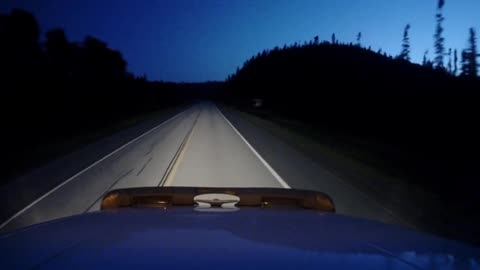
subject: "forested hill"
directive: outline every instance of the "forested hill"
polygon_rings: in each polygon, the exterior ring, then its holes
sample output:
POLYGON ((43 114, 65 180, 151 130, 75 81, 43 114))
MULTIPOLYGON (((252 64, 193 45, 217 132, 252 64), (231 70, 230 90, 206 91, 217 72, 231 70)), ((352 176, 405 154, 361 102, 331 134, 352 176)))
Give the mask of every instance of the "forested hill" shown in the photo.
MULTIPOLYGON (((266 99, 284 99, 312 97, 316 95, 336 95, 341 94, 345 99, 345 94, 353 95, 380 94, 419 94, 458 93, 466 91, 473 86, 471 81, 454 76, 453 73, 460 74, 460 63, 454 63, 450 71, 446 69, 434 69, 431 62, 426 59, 423 65, 415 64, 397 57, 388 56, 380 51, 376 52, 358 45, 344 45, 325 42, 320 44, 311 43, 303 46, 295 45, 281 49, 277 47, 272 50, 264 51, 251 58, 227 80, 231 89, 236 90, 238 95, 246 97, 262 97, 266 99)), ((474 85, 478 86, 478 82, 474 85)))
POLYGON ((0 117, 3 138, 1 147, 8 160, 4 162, 3 179, 8 178, 11 171, 21 171, 45 161, 47 154, 42 154, 53 148, 47 146, 59 144, 59 154, 73 150, 62 145, 73 145, 78 141, 78 145, 84 143, 95 134, 113 132, 113 126, 145 117, 151 113, 191 102, 191 99, 208 96, 209 92, 205 88, 212 90, 219 87, 220 83, 189 84, 183 83, 151 82, 144 76, 136 76, 128 71, 128 64, 121 52, 112 48, 105 42, 90 35, 79 41, 68 40, 68 34, 61 28, 42 30, 34 15, 27 11, 19 9, 14 9, 6 14, 0 13, 0 117), (34 158, 33 150, 41 154, 43 158, 34 158))
MULTIPOLYGON (((480 84, 478 79, 461 74, 460 63, 451 64, 451 68, 435 68, 427 58, 423 65, 414 63, 355 45, 313 42, 302 46, 297 45, 265 51, 248 60, 237 72, 229 77, 226 84, 226 96, 240 108, 246 108, 257 113, 275 117, 296 119, 338 138, 346 136, 360 140, 387 144, 402 150, 402 154, 389 155, 385 160, 399 166, 405 162, 407 170, 416 171, 412 174, 440 189, 452 191, 456 189, 449 180, 454 179, 461 186, 471 186, 478 172, 470 164, 477 161, 480 148, 480 133, 476 125, 480 111, 480 84), (260 108, 253 108, 252 98, 264 100, 260 108)), ((457 194, 465 195, 466 190, 460 189, 457 194)))

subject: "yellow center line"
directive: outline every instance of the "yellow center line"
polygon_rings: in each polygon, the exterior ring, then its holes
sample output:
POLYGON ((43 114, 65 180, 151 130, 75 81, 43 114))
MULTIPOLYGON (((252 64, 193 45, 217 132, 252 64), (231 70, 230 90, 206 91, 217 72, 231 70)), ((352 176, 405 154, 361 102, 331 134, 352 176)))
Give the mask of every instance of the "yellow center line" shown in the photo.
MULTIPOLYGON (((185 143, 180 152, 171 169, 163 185, 164 186, 171 186, 174 181, 175 178, 178 171, 178 168, 184 159, 185 153, 190 143, 192 135, 194 132, 196 124, 197 121, 195 121, 191 131, 187 138, 185 143)), ((198 115, 197 118, 198 120, 198 115)))

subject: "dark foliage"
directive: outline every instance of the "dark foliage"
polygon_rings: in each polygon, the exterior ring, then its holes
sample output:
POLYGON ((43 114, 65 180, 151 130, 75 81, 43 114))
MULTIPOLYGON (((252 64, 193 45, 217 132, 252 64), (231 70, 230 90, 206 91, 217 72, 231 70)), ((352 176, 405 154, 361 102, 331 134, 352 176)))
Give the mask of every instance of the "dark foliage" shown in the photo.
POLYGON ((448 56, 448 58, 447 69, 448 73, 453 73, 453 69, 452 64, 453 66, 452 59, 452 50, 453 49, 449 48, 447 56, 448 56))
POLYGON ((410 180, 441 195, 450 205, 469 203, 477 196, 475 187, 479 178, 477 166, 479 159, 477 154, 480 149, 480 133, 476 124, 480 111, 480 81, 463 79, 427 65, 423 66, 379 54, 356 46, 332 44, 325 42, 318 45, 298 47, 293 46, 282 50, 270 51, 249 59, 227 82, 230 100, 240 106, 250 106, 252 99, 263 98, 263 110, 273 112, 277 115, 300 120, 338 137, 350 137, 391 146, 400 151, 390 152, 386 149, 381 154, 385 161, 412 176, 410 180))
POLYGON ((476 32, 474 28, 471 28, 469 32, 469 38, 468 42, 469 44, 468 48, 463 51, 462 56, 462 74, 460 75, 472 78, 477 78, 478 74, 478 63, 477 59, 480 55, 478 52, 477 47, 477 41, 476 32))
POLYGON ((452 74, 456 76, 458 73, 458 53, 456 48, 454 51, 454 63, 453 70, 452 74))
POLYGON ((438 68, 444 68, 444 64, 445 46, 444 47, 445 40, 443 36, 444 29, 442 24, 445 19, 442 13, 445 2, 444 0, 439 0, 438 3, 438 10, 436 16, 437 25, 436 26, 436 30, 434 36, 435 41, 434 45, 435 51, 435 66, 438 68))
POLYGON ((143 77, 136 77, 127 72, 127 64, 121 53, 108 47, 105 42, 90 36, 78 43, 70 42, 62 29, 54 29, 47 32, 44 41, 40 44, 40 32, 38 24, 32 14, 15 8, 11 13, 0 15, 0 111, 2 127, 2 148, 4 156, 10 158, 1 164, 8 168, 3 177, 8 177, 8 172, 27 166, 29 152, 40 145, 53 144, 59 140, 63 140, 102 128, 121 120, 171 105, 177 105, 191 97, 192 85, 187 86, 161 82, 153 83, 149 82, 143 77))
MULTIPOLYGON (((477 214, 480 209, 480 200, 477 195, 480 176, 478 169, 480 145, 480 132, 476 124, 480 115, 480 81, 478 77, 478 54, 475 29, 471 29, 468 48, 461 53, 461 76, 457 76, 459 72, 457 50, 449 49, 447 55, 444 43, 443 14, 444 0, 439 0, 436 17, 437 25, 434 37, 434 61, 429 60, 427 49, 424 54, 422 66, 409 62, 410 44, 409 35, 410 25, 405 26, 401 54, 395 59, 380 50, 376 53, 352 44, 340 44, 333 33, 331 42, 316 43, 303 46, 287 46, 282 50, 266 51, 250 59, 227 80, 228 100, 240 107, 249 108, 258 103, 251 101, 260 99, 263 107, 254 109, 258 113, 279 118, 294 119, 310 126, 315 130, 349 146, 353 142, 362 142, 363 151, 376 156, 393 171, 401 172, 401 177, 413 186, 433 194, 443 204, 444 214, 434 214, 426 218, 434 230, 445 236, 452 236, 458 239, 479 242, 475 236, 480 220, 477 214), (446 54, 448 58, 447 68, 443 65, 446 54)), ((356 41, 359 46, 361 34, 356 41)))

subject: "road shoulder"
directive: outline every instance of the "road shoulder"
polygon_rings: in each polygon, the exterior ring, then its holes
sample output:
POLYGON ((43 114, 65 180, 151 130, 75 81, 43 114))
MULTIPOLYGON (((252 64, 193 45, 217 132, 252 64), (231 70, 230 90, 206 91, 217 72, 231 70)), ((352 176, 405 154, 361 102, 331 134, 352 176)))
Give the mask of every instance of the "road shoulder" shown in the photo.
POLYGON ((160 111, 147 115, 143 118, 136 121, 132 122, 123 129, 115 131, 109 135, 105 134, 92 142, 89 142, 79 146, 70 152, 57 157, 45 164, 9 181, 0 187, 0 219, 3 222, 36 199, 45 194, 72 176, 88 167, 125 144, 190 107, 191 106, 181 106, 160 111))
MULTIPOLYGON (((281 123, 257 116, 251 113, 238 110, 228 106, 221 106, 222 111, 232 119, 241 131, 249 132, 241 126, 249 126, 263 130, 271 136, 276 138, 298 151, 339 179, 370 198, 389 211, 401 221, 397 224, 421 231, 464 241, 469 241, 466 236, 445 230, 445 214, 442 214, 438 206, 442 204, 436 196, 409 183, 400 177, 392 176, 373 167, 367 163, 352 157, 330 145, 320 142, 297 131, 294 125, 287 123, 281 123)), ((262 138, 255 138, 255 134, 251 132, 249 140, 256 148, 262 150, 262 156, 265 151, 275 154, 275 150, 260 147, 262 138)))

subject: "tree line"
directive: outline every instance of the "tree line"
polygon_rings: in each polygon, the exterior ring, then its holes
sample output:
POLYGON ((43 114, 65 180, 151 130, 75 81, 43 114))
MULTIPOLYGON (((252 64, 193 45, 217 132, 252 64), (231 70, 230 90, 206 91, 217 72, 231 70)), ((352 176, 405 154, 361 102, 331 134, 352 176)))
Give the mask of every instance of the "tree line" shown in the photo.
POLYGON ((356 42, 341 42, 334 33, 329 41, 321 41, 318 36, 307 42, 293 44, 262 51, 248 59, 227 79, 225 99, 236 107, 269 119, 286 119, 307 128, 311 136, 319 139, 322 144, 330 146, 340 145, 353 148, 354 158, 358 152, 362 162, 369 162, 364 157, 376 156, 394 177, 400 177, 414 188, 423 189, 436 196, 450 210, 440 214, 425 213, 425 224, 434 223, 439 220, 456 220, 438 228, 446 236, 463 234, 462 239, 470 238, 479 231, 465 228, 480 224, 478 214, 480 202, 476 193, 479 175, 477 165, 480 160, 477 154, 480 150, 480 130, 476 127, 480 113, 480 81, 476 72, 478 68, 475 30, 470 28, 469 47, 460 52, 445 47, 443 32, 444 18, 442 14, 445 2, 440 0, 436 16, 437 27, 434 36, 434 57, 431 61, 426 52, 423 63, 418 64, 410 62, 411 46, 409 32, 412 28, 407 23, 403 32, 401 52, 397 55, 389 55, 380 49, 376 51, 362 44, 362 33, 356 34, 356 42))
MULTIPOLYGON (((445 0, 438 0, 437 11, 435 16, 436 20, 436 28, 434 36, 435 59, 432 61, 428 59, 428 49, 424 54, 422 65, 443 70, 455 76, 458 75, 471 78, 478 78, 478 57, 480 57, 477 48, 477 38, 476 31, 473 27, 469 29, 468 47, 461 51, 461 69, 458 68, 459 62, 458 53, 457 49, 448 48, 448 52, 445 47, 444 29, 443 25, 445 18, 443 15, 443 11, 445 4, 445 0), (449 58, 448 59, 447 65, 445 65, 445 57, 449 58)), ((410 61, 410 47, 409 32, 411 27, 408 23, 405 27, 402 45, 402 50, 398 58, 405 60, 410 61)))
MULTIPOLYGON (((423 66, 443 71, 452 75, 473 78, 478 78, 478 72, 479 66, 478 57, 480 57, 477 47, 477 36, 476 31, 472 26, 469 30, 468 46, 460 52, 461 60, 458 56, 458 50, 450 48, 447 51, 445 47, 444 29, 443 24, 446 18, 442 15, 445 4, 445 0, 438 0, 437 11, 435 16, 436 22, 436 29, 434 35, 434 43, 435 55, 433 61, 428 58, 429 50, 425 51, 422 62, 423 66), (445 65, 445 60, 446 56, 448 61, 447 65, 445 65)), ((411 24, 407 24, 404 29, 401 47, 401 52, 396 56, 390 56, 380 48, 377 53, 387 57, 393 58, 410 62, 411 60, 410 54, 411 50, 410 38, 411 24)), ((322 44, 327 44, 327 41, 319 42, 319 37, 315 36, 313 40, 302 43, 296 42, 290 45, 284 45, 282 49, 296 48, 322 44)), ((332 34, 330 44, 337 45, 345 45, 361 47, 362 32, 358 32, 356 39, 356 43, 342 43, 336 37, 335 33, 332 34)), ((280 47, 276 47, 272 50, 265 50, 252 57, 244 63, 244 67, 249 63, 261 56, 264 56, 271 51, 278 51, 280 47)), ((227 79, 228 80, 235 74, 231 74, 227 79)), ((366 49, 371 50, 371 46, 366 49)), ((238 67, 237 71, 241 70, 238 67)))
MULTIPOLYGON (((455 50, 445 49, 442 26, 444 19, 437 14, 437 32, 434 36, 436 57, 431 61, 426 55, 423 65, 410 62, 411 45, 409 37, 410 25, 405 26, 402 41, 402 49, 398 56, 389 55, 381 50, 375 51, 361 43, 362 33, 358 34, 355 44, 342 42, 333 33, 330 41, 321 41, 318 36, 304 43, 297 42, 293 44, 262 51, 248 59, 237 71, 229 76, 226 82, 226 100, 239 108, 247 110, 266 117, 285 118, 303 122, 320 133, 337 139, 350 138, 357 142, 373 142, 366 148, 370 151, 377 151, 385 161, 413 176, 410 180, 444 196, 446 203, 466 205, 465 201, 475 196, 473 187, 477 185, 478 173, 475 165, 479 160, 477 153, 480 149, 480 132, 476 125, 480 111, 480 80, 476 79, 476 42, 475 31, 471 29, 469 47, 459 54, 455 50), (380 149, 374 150, 376 145, 386 145, 396 150, 380 149), (450 54, 453 60, 442 60, 450 54), (456 63, 462 58, 460 68, 456 63), (453 178, 457 185, 451 186, 453 178), (263 100, 258 108, 258 100, 263 100)), ((439 15, 443 7, 444 2, 437 7, 439 15)))
MULTIPOLYGON (((478 78, 478 57, 480 57, 477 48, 477 36, 476 31, 472 26, 469 30, 468 46, 461 51, 461 69, 458 68, 459 62, 458 53, 457 49, 448 48, 448 51, 445 47, 444 26, 445 17, 443 15, 443 10, 446 4, 445 0, 438 0, 437 11, 435 16, 436 22, 436 29, 434 35, 434 42, 435 56, 433 61, 428 59, 428 49, 424 54, 422 65, 442 70, 456 76, 458 75, 471 78, 478 78), (445 65, 445 57, 447 57, 447 65, 445 65)), ((410 42, 409 33, 411 29, 411 25, 407 24, 404 29, 402 43, 402 49, 397 58, 407 61, 411 61, 410 54, 411 49, 410 42)), ((359 32, 357 36, 357 45, 360 46, 361 32, 359 32)))
MULTIPOLYGON (((458 60, 457 49, 453 49, 453 68, 452 65, 452 50, 450 47, 447 54, 444 42, 445 44, 445 39, 443 36, 444 29, 443 25, 445 18, 443 15, 443 11, 445 4, 445 0, 438 0, 436 19, 437 23, 434 38, 435 58, 434 62, 436 68, 444 69, 451 74, 456 75, 458 70, 457 65, 458 60), (446 55, 448 58, 448 64, 446 67, 443 60, 446 55)), ((477 39, 475 30, 472 26, 469 31, 468 47, 462 50, 461 55, 461 76, 464 76, 472 78, 478 78, 478 63, 477 58, 480 56, 477 52, 477 46, 476 41, 477 39)))
POLYGON ((9 159, 4 168, 12 169, 30 158, 28 153, 40 146, 50 144, 54 149, 56 142, 104 128, 116 122, 172 105, 179 105, 188 95, 188 87, 172 83, 156 82, 149 82, 145 76, 135 76, 127 71, 127 62, 119 51, 110 48, 106 42, 89 35, 79 42, 70 41, 65 31, 60 28, 48 30, 42 38, 40 27, 34 15, 27 11, 13 8, 9 14, 0 14, 0 118, 2 124, 2 150, 9 159))

